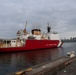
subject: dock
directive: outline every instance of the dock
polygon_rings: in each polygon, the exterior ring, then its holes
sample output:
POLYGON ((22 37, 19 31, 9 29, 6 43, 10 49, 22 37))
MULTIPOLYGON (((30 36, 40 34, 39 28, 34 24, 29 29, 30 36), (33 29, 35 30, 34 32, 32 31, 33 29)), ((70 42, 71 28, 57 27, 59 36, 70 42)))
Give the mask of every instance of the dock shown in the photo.
POLYGON ((25 69, 24 70, 13 73, 7 75, 49 75, 50 72, 50 75, 56 74, 57 72, 63 69, 76 60, 76 57, 71 58, 67 57, 62 57, 60 58, 59 58, 55 60, 46 62, 47 63, 43 63, 29 68, 25 69))

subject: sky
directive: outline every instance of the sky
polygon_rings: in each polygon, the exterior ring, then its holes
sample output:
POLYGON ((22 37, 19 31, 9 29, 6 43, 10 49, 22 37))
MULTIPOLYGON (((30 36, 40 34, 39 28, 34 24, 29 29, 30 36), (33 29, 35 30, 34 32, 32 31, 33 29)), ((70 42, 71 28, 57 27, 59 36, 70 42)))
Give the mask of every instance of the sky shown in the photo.
POLYGON ((51 25, 52 31, 55 31, 59 33, 62 39, 63 38, 76 37, 76 0, 0 0, 0 38, 12 38, 16 37, 16 33, 19 29, 23 29, 25 26, 26 20, 27 22, 27 30, 29 31, 34 27, 36 26, 37 27, 41 28, 43 32, 45 31, 46 33, 47 22, 49 22, 50 27, 51 25))

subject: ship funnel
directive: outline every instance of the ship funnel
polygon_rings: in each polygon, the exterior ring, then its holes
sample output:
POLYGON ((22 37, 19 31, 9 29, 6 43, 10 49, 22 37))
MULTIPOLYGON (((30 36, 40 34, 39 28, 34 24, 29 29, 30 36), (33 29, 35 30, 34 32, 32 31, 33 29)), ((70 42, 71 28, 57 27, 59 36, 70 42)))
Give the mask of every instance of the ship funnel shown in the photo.
POLYGON ((47 28, 47 32, 50 33, 51 27, 49 26, 49 22, 46 24, 48 24, 47 28))

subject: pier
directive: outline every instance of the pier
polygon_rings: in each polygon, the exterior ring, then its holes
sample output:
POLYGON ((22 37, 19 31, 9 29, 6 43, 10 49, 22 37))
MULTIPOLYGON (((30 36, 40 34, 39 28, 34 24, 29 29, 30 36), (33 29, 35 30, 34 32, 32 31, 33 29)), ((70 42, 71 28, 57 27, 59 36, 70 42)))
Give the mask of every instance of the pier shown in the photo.
POLYGON ((49 75, 50 72, 50 75, 56 74, 58 72, 63 69, 76 60, 76 57, 71 58, 67 57, 62 57, 60 58, 59 58, 55 60, 46 62, 47 63, 44 63, 31 67, 27 69, 24 69, 24 70, 13 73, 7 75, 49 75))

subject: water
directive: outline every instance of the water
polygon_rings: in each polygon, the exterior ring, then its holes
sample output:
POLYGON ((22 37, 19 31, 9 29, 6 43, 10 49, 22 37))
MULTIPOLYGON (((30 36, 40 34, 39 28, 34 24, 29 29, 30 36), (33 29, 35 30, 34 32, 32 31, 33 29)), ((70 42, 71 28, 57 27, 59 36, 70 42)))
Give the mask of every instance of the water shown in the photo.
POLYGON ((64 43, 62 48, 58 48, 43 50, 29 51, 22 52, 8 53, 0 53, 0 75, 4 75, 8 74, 12 72, 14 72, 27 68, 41 63, 46 62, 50 60, 51 60, 51 61, 63 56, 65 56, 68 51, 76 51, 76 43, 64 43))

